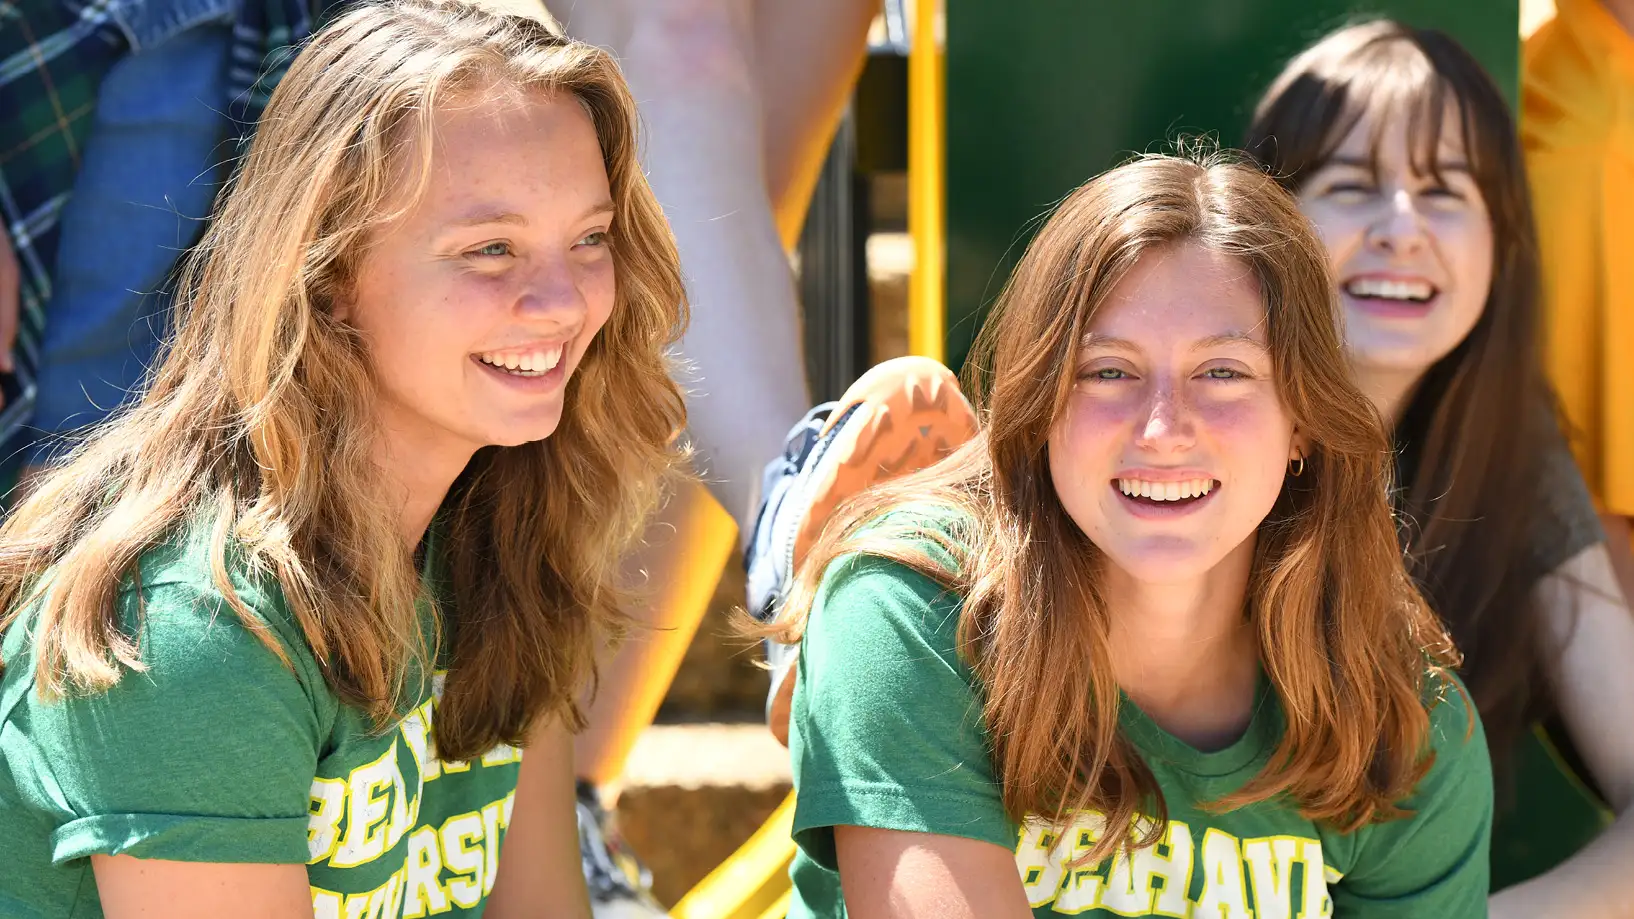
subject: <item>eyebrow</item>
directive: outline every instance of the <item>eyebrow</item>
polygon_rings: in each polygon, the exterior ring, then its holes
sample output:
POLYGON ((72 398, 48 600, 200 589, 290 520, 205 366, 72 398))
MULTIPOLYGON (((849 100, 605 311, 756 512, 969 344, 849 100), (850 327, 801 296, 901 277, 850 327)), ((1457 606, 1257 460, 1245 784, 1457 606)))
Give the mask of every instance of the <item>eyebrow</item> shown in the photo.
MULTIPOLYGON (((1247 332, 1233 331, 1206 337, 1193 342, 1191 349, 1195 351, 1230 345, 1246 345, 1267 355, 1270 353, 1267 345, 1247 332)), ((1130 340, 1094 333, 1084 335, 1081 344, 1083 348, 1100 348, 1131 353, 1140 353, 1141 349, 1130 340)))
MULTIPOLYGON (((454 227, 466 227, 495 224, 526 226, 529 222, 524 216, 516 212, 493 206, 483 206, 474 209, 454 219, 448 225, 454 227)), ((586 209, 574 222, 581 222, 593 217, 616 213, 615 204, 609 199, 604 199, 586 209)))

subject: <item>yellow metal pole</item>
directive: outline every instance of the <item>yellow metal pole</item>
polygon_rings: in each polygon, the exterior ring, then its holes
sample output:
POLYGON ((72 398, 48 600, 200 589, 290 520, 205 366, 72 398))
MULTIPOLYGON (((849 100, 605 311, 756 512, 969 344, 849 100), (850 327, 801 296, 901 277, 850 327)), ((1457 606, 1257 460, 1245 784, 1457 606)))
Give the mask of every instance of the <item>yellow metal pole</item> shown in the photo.
POLYGON ((945 94, 943 48, 941 39, 943 12, 942 0, 916 0, 912 4, 911 44, 908 63, 909 103, 909 228, 916 256, 909 284, 908 315, 910 353, 945 361, 946 319, 945 290, 945 94))

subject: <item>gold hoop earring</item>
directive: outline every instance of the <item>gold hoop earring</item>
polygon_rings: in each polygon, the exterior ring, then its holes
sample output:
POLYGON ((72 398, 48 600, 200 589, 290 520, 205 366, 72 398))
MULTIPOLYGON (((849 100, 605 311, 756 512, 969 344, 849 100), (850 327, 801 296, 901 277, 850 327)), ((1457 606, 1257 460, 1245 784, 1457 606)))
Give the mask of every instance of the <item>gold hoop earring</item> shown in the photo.
POLYGON ((1302 475, 1305 470, 1305 459, 1302 454, 1290 463, 1290 474, 1294 477, 1298 477, 1302 475))

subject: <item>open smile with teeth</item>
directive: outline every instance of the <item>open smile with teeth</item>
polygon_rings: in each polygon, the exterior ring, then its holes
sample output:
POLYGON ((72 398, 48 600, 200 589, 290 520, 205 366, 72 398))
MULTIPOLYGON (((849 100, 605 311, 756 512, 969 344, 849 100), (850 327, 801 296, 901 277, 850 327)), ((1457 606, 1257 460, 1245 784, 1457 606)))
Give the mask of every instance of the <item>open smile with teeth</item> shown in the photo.
POLYGON ((1421 280, 1392 280, 1373 278, 1360 278, 1346 282, 1345 289, 1347 293, 1356 298, 1390 300, 1423 303, 1433 299, 1437 292, 1436 286, 1421 280))
POLYGON ((1207 495, 1219 484, 1213 479, 1199 479, 1184 481, 1155 482, 1139 479, 1121 478, 1116 481, 1117 488, 1127 497, 1158 502, 1166 502, 1196 499, 1207 495))
POLYGON ((565 348, 564 344, 548 347, 478 353, 477 359, 490 366, 513 375, 527 377, 544 375, 554 369, 561 361, 565 348))

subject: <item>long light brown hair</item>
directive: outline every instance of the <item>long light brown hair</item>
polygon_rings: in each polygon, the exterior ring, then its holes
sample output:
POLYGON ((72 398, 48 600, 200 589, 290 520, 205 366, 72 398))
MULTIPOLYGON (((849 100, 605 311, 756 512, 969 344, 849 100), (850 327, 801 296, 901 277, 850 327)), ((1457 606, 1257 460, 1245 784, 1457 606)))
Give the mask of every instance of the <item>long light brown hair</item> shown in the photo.
POLYGON ((1286 714, 1287 730, 1264 769, 1244 787, 1212 805, 1227 810, 1287 793, 1304 815, 1348 829, 1402 814, 1398 806, 1427 768, 1428 703, 1441 689, 1428 684, 1454 659, 1453 647, 1405 575, 1387 501, 1388 447, 1378 415, 1350 379, 1341 348, 1336 300, 1324 251, 1290 196, 1254 168, 1215 155, 1145 157, 1101 175, 1066 198, 1033 240, 979 336, 971 367, 982 430, 978 437, 935 467, 864 494, 827 528, 806 562, 786 611, 784 639, 798 635, 824 569, 840 555, 858 552, 888 557, 943 583, 962 596, 959 645, 984 690, 982 716, 1009 815, 1063 820, 1073 809, 1103 812, 1109 828, 1086 861, 1098 860, 1132 839, 1141 809, 1158 817, 1134 845, 1152 845, 1161 834, 1167 812, 1154 776, 1118 727, 1119 693, 1109 658, 1110 610, 1098 586, 1105 557, 1072 521, 1057 496, 1048 465, 1048 435, 1067 404, 1079 345, 1100 307, 1137 260, 1161 248, 1188 241, 1234 257, 1254 273, 1262 292, 1279 396, 1311 444, 1305 472, 1289 481, 1258 531, 1245 611, 1258 636, 1258 654, 1286 714), (958 522, 952 539, 913 524, 893 525, 884 513, 907 508, 947 507, 958 522), (929 536, 957 560, 951 571, 922 551, 929 536))
POLYGON ((1540 262, 1523 161, 1515 125, 1498 87, 1469 52, 1444 33, 1382 20, 1343 27, 1292 59, 1257 106, 1244 146, 1293 192, 1326 163, 1364 114, 1373 114, 1377 126, 1404 119, 1416 170, 1434 176, 1446 111, 1453 106, 1470 171, 1490 214, 1494 243, 1492 284, 1481 316, 1462 343, 1427 371, 1396 429, 1396 440, 1413 445, 1418 462, 1402 468, 1399 504, 1412 573, 1435 610, 1444 618, 1466 662, 1462 672, 1480 713, 1501 781, 1506 777, 1510 752, 1529 723, 1545 711, 1544 642, 1534 590, 1544 572, 1530 559, 1537 528, 1535 492, 1543 477, 1544 451, 1561 442, 1560 424, 1539 351, 1540 262))
POLYGON ((592 646, 600 625, 617 621, 614 567, 658 498, 662 480, 685 458, 677 440, 685 410, 665 355, 686 322, 685 298, 673 239, 636 160, 634 103, 608 54, 554 34, 541 22, 433 0, 399 0, 359 7, 326 26, 301 53, 274 94, 242 168, 178 285, 177 329, 141 402, 90 438, 19 507, 0 533, 0 630, 18 621, 49 569, 49 586, 33 624, 41 695, 104 690, 143 665, 133 635, 121 628, 115 602, 144 551, 190 526, 210 525, 216 583, 243 623, 280 657, 288 657, 262 620, 232 591, 228 558, 276 581, 333 691, 384 726, 400 712, 408 677, 431 653, 415 609, 422 585, 373 461, 375 388, 365 343, 333 314, 376 230, 400 211, 405 175, 423 189, 435 106, 462 94, 499 87, 541 99, 575 97, 592 116, 616 205, 610 236, 617 280, 615 306, 570 381, 560 427, 541 443, 479 450, 442 504, 438 549, 454 626, 450 670, 435 729, 442 756, 463 760, 503 741, 521 745, 534 718, 550 713, 582 726, 574 696, 593 673, 592 646))

